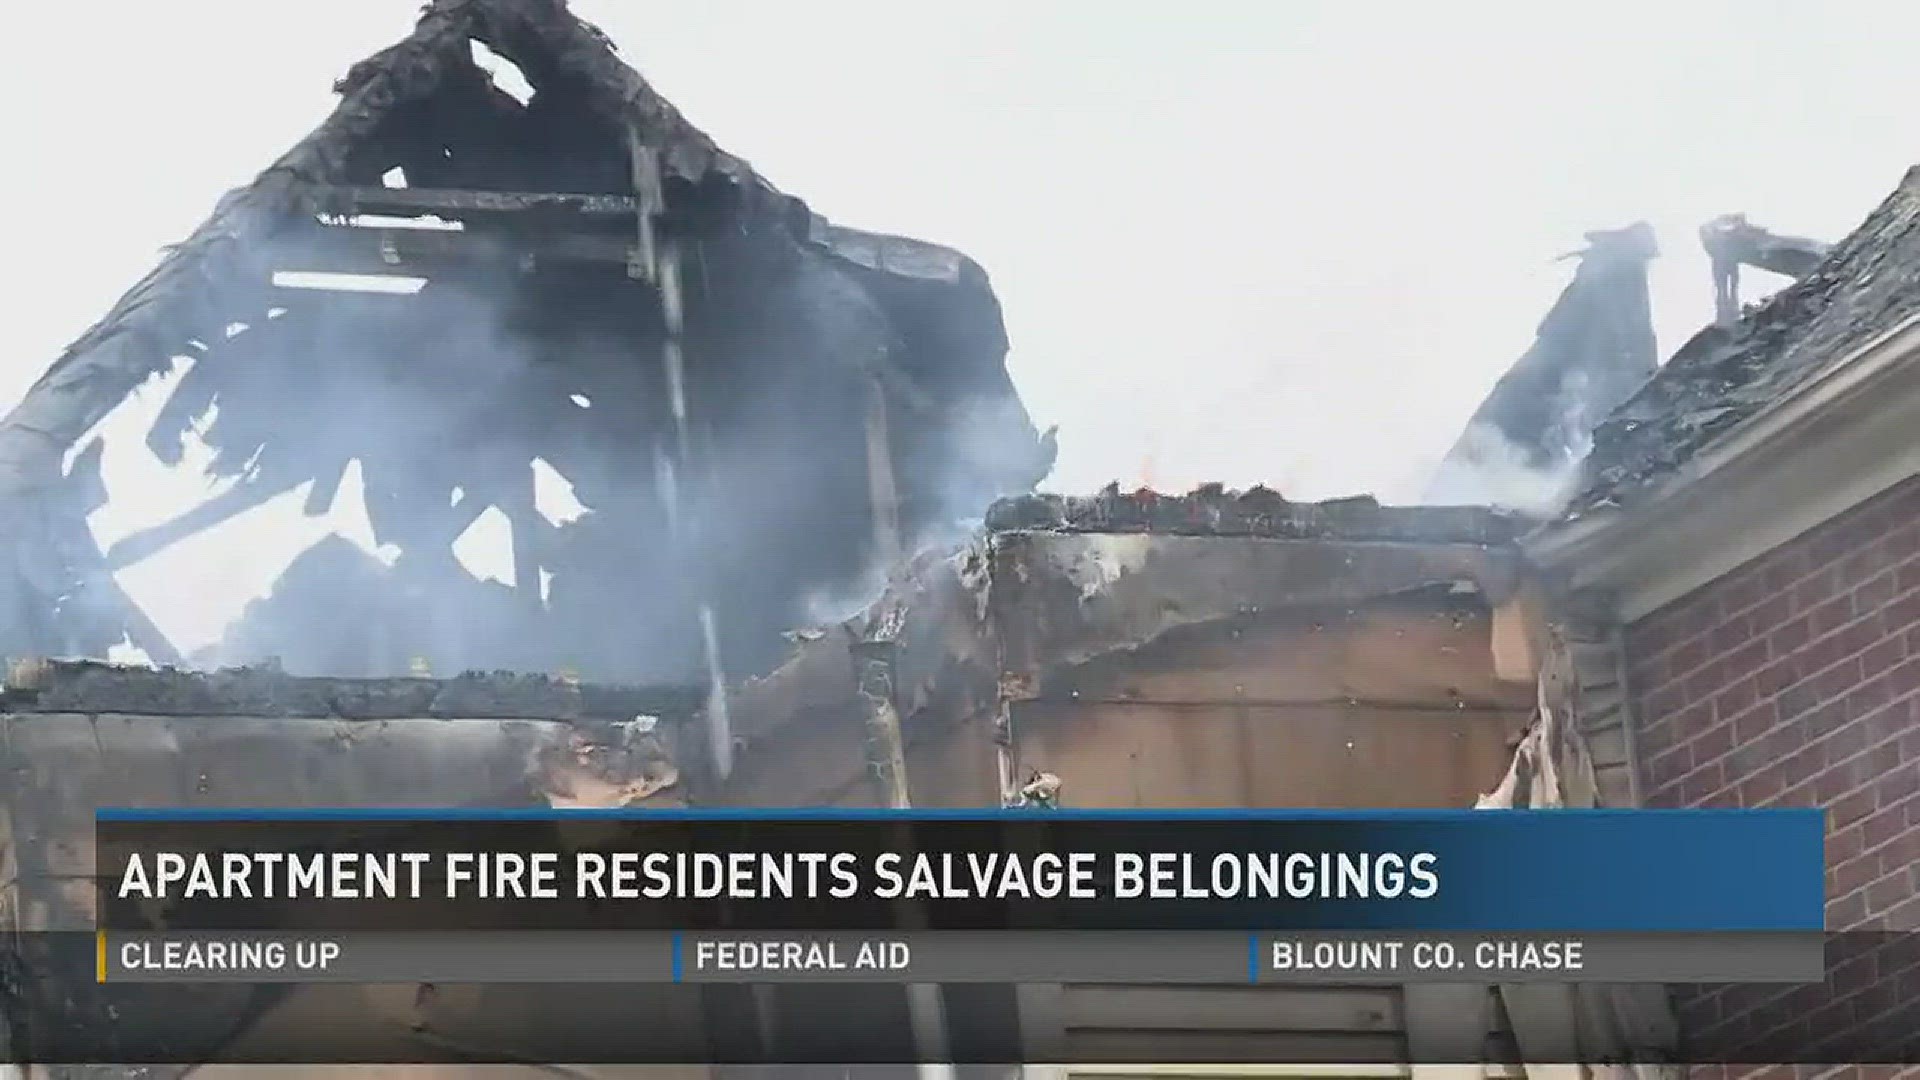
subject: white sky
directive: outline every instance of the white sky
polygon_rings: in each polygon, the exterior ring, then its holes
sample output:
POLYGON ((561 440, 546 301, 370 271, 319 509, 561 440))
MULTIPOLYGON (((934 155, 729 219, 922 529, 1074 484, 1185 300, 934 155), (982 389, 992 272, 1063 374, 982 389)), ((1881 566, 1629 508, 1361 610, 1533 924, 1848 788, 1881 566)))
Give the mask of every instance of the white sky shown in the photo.
MULTIPOLYGON (((779 185, 838 222, 956 245, 988 268, 1007 314, 1014 376, 1038 424, 1062 427, 1055 490, 1090 490, 1111 479, 1181 490, 1203 480, 1272 484, 1296 499, 1369 491, 1408 501, 1494 379, 1521 353, 1568 271, 1551 259, 1580 245, 1583 231, 1650 219, 1668 252, 1653 270, 1663 351, 1710 316, 1711 286, 1693 229, 1716 214, 1738 211, 1775 230, 1838 240, 1920 159, 1911 42, 1920 38, 1920 7, 1871 2, 1460 3, 994 0, 940 6, 921 0, 575 0, 685 114, 779 185)), ((36 5, 27 37, 50 47, 16 50, 0 73, 0 111, 14 164, 3 171, 15 277, 0 368, 0 403, 9 402, 171 242, 325 115, 336 76, 410 27, 417 0, 335 0, 321 7, 250 0, 177 0, 168 4, 36 5)), ((298 551, 341 522, 298 520, 298 497, 127 572, 125 584, 186 647, 206 642, 298 551)), ((109 425, 109 483, 118 504, 95 521, 103 541, 169 515, 205 494, 200 482, 152 466, 139 441, 157 398, 109 425)))

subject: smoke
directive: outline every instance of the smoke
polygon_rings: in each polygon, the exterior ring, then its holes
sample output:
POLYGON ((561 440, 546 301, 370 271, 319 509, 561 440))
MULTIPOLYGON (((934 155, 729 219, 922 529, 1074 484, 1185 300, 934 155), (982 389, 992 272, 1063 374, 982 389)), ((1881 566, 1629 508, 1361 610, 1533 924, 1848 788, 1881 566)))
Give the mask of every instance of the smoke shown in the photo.
MULTIPOLYGON (((245 495, 242 512, 117 572, 118 579, 183 652, 239 663, 289 651, 287 639, 301 631, 283 618, 268 639, 257 640, 263 621, 256 608, 295 559, 329 537, 342 538, 382 565, 391 565, 407 532, 393 523, 393 488, 407 486, 395 463, 418 459, 428 473, 458 447, 460 429, 480 426, 487 403, 509 397, 528 360, 499 324, 496 301, 443 289, 434 304, 451 315, 430 342, 390 304, 414 301, 355 280, 315 282, 313 276, 278 279, 286 308, 249 314, 243 290, 221 299, 242 318, 235 331, 138 393, 106 419, 108 502, 89 524, 105 549, 211 499, 245 495), (158 459, 140 447, 150 430, 158 459)), ((310 265, 315 257, 292 245, 260 253, 270 266, 310 265)), ((339 607, 365 607, 364 596, 309 597, 339 607)), ((513 564, 509 552, 489 550, 481 557, 488 566, 513 564)))
POLYGON ((973 463, 973 469, 950 469, 937 486, 937 511, 920 543, 960 541, 982 526, 986 511, 994 500, 1015 490, 1024 491, 1038 486, 1051 470, 1052 460, 1035 461, 1035 445, 1013 434, 1031 430, 1031 421, 1018 397, 968 397, 953 412, 944 447, 953 460, 973 463))
POLYGON ((1541 455, 1512 441, 1492 423, 1470 424, 1458 445, 1432 481, 1424 501, 1439 505, 1484 505, 1543 519, 1555 515, 1573 494, 1581 474, 1581 462, 1588 448, 1584 441, 1543 462, 1541 455))
POLYGON ((841 624, 866 611, 883 593, 888 582, 887 572, 876 562, 870 569, 846 587, 840 589, 816 591, 805 597, 801 609, 803 614, 802 627, 826 627, 841 624))
MULTIPOLYGON (((477 669, 566 670, 612 682, 700 681, 709 625, 728 671, 760 671, 776 660, 781 630, 848 619, 881 593, 892 567, 876 537, 865 446, 870 370, 844 361, 898 341, 885 316, 828 261, 809 271, 836 282, 797 285, 798 302, 767 301, 777 332, 709 341, 690 373, 691 461, 665 486, 654 468, 674 452, 658 333, 622 310, 646 307, 644 288, 607 267, 592 289, 564 281, 565 304, 542 278, 506 270, 435 273, 405 292, 320 270, 328 251, 287 241, 257 254, 279 274, 273 318, 248 312, 244 291, 225 298, 246 326, 182 364, 109 417, 109 508, 95 517, 95 538, 109 549, 212 499, 242 507, 238 513, 118 572, 122 582, 182 651, 204 666, 272 662, 293 673, 370 676, 477 669), (796 317, 836 305, 865 312, 859 319, 796 317)), ((1032 463, 1032 433, 1016 397, 948 392, 928 413, 903 415, 894 430, 906 551, 961 540, 1032 463)))
POLYGON ((923 453, 906 455, 909 472, 916 478, 921 502, 902 518, 902 552, 899 562, 886 559, 875 549, 861 569, 837 587, 812 591, 803 602, 806 627, 834 626, 864 612, 880 598, 898 570, 930 551, 951 552, 978 538, 984 529, 987 510, 1000 498, 1034 489, 1050 470, 1051 462, 1033 440, 1031 421, 1017 396, 968 395, 945 406, 939 430, 919 445, 923 453))

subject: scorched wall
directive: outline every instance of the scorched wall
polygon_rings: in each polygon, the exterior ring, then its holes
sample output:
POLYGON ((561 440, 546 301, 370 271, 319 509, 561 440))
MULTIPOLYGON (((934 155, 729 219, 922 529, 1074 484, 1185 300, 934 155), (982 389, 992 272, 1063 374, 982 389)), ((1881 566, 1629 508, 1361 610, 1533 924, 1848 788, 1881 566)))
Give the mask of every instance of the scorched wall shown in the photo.
MULTIPOLYGON (((1757 558, 1627 628, 1626 642, 1648 804, 1667 807, 1815 806, 1828 810, 1827 927, 1832 931, 1920 930, 1920 480, 1911 480, 1757 558)), ((1920 1029, 1920 955, 1897 941, 1859 939, 1831 970, 1828 987, 1685 990, 1679 996, 1680 1019, 1689 1036, 1774 1037, 1804 1027, 1811 1043, 1870 1026, 1909 1033, 1920 1029)), ((1887 1077, 1899 1068, 1850 1071, 1887 1077)))

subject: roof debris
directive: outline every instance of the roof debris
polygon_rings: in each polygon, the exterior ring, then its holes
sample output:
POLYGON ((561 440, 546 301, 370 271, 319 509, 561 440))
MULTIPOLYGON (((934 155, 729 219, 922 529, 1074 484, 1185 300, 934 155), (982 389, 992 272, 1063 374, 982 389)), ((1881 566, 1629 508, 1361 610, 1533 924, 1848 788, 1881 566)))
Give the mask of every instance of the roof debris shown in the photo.
POLYGON ((1257 536, 1284 539, 1331 539, 1499 545, 1510 542, 1524 530, 1524 521, 1516 515, 1476 506, 1384 506, 1369 495, 1306 503, 1292 502, 1265 486, 1234 492, 1219 484, 1202 485, 1187 495, 1168 495, 1144 489, 1123 493, 1115 483, 1094 496, 1031 495, 1010 497, 993 504, 985 520, 990 532, 1033 530, 1086 533, 1137 532, 1201 536, 1257 536))
POLYGON ((1627 505, 1764 406, 1845 359, 1858 348, 1920 313, 1920 166, 1907 172, 1898 188, 1849 236, 1830 250, 1807 275, 1747 311, 1733 327, 1709 326, 1683 345, 1653 378, 1597 427, 1580 489, 1564 511, 1569 520, 1600 509, 1627 505))

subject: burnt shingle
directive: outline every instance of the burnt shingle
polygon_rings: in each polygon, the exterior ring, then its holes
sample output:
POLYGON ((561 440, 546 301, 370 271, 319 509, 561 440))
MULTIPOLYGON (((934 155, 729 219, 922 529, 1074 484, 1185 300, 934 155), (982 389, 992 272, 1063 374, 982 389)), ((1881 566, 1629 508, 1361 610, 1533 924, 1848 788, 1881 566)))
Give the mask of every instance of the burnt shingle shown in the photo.
POLYGON ((1766 405, 1920 313, 1920 166, 1909 170, 1899 187, 1808 275, 1751 309, 1733 327, 1709 327, 1685 344, 1664 367, 1596 429, 1581 488, 1563 512, 1567 518, 1628 503, 1766 405))

